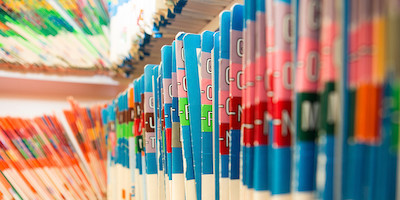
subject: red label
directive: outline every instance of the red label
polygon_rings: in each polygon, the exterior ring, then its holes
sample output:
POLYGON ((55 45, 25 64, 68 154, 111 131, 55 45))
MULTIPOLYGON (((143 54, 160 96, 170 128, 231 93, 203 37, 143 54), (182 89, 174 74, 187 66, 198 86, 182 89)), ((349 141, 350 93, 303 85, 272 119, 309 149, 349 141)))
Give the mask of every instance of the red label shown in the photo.
POLYGON ((292 105, 291 101, 282 101, 275 103, 274 107, 273 126, 273 145, 279 147, 287 147, 291 145, 291 136, 293 128, 292 116, 291 113, 292 105))
POLYGON ((254 119, 254 108, 252 104, 249 108, 245 108, 243 111, 245 114, 244 124, 243 131, 243 139, 245 146, 253 146, 254 140, 254 123, 253 125, 254 119))
POLYGON ((141 122, 140 118, 136 118, 134 122, 134 136, 137 136, 141 135, 141 130, 142 132, 141 125, 142 125, 141 122))
POLYGON ((172 148, 171 143, 172 145, 171 141, 172 143, 172 130, 171 128, 167 128, 165 129, 166 137, 167 149, 167 153, 172 153, 172 148))
POLYGON ((219 125, 220 132, 219 136, 220 154, 223 155, 228 155, 229 153, 229 147, 230 143, 229 134, 229 124, 227 123, 223 123, 219 125))
POLYGON ((230 100, 229 108, 230 112, 229 119, 229 128, 238 130, 241 128, 241 124, 242 106, 242 98, 240 97, 231 97, 230 100))
POLYGON ((267 109, 266 111, 267 106, 267 102, 262 102, 258 104, 257 103, 255 110, 254 130, 254 145, 267 145, 268 143, 268 130, 267 113, 267 109))

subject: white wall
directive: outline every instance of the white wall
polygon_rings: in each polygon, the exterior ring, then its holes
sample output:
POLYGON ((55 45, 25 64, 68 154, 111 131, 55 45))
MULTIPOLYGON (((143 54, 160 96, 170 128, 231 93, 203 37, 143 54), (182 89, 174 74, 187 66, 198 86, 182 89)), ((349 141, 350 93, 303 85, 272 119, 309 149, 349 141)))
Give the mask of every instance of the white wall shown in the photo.
POLYGON ((129 80, 117 81, 109 80, 112 78, 106 77, 70 77, 62 76, 54 78, 53 74, 50 79, 45 76, 40 78, 34 77, 28 77, 24 74, 8 76, 3 76, 0 70, 0 117, 4 116, 23 117, 30 118, 40 116, 44 114, 52 114, 71 107, 66 99, 71 96, 83 106, 88 106, 96 104, 103 104, 108 102, 116 96, 127 87, 129 80))
MULTIPOLYGON (((27 118, 31 118, 40 116, 44 114, 55 114, 53 113, 61 110, 70 109, 70 106, 66 99, 45 99, 35 98, 27 97, 29 98, 9 97, 0 97, 0 116, 6 116, 27 118)), ((103 104, 107 102, 107 100, 78 100, 79 104, 83 106, 87 106, 94 105, 99 103, 103 104)))

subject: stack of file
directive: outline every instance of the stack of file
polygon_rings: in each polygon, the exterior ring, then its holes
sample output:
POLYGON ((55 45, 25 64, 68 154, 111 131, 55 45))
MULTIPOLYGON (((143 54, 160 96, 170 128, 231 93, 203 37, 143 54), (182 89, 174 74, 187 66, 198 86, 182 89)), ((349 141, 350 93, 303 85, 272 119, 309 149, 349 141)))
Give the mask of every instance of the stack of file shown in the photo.
POLYGON ((106 160, 105 131, 101 122, 101 107, 93 107, 92 109, 80 108, 73 102, 73 109, 58 117, 50 115, 29 119, 5 117, 0 118, 1 155, 0 193, 2 199, 104 199, 106 192, 106 160))
POLYGON ((144 48, 150 41, 152 37, 163 37, 158 28, 167 26, 168 20, 175 17, 175 13, 180 13, 188 0, 149 0, 145 1, 129 0, 31 0, 27 1, 19 0, 1 0, 0 5, 0 62, 10 64, 9 66, 16 68, 34 70, 47 70, 51 69, 60 72, 71 71, 80 72, 76 69, 83 70, 79 73, 84 74, 84 70, 92 69, 98 72, 121 71, 125 72, 129 75, 133 70, 132 63, 143 59, 150 52, 145 52, 144 48))
POLYGON ((238 4, 220 14, 219 31, 196 34, 179 32, 171 44, 161 48, 161 64, 149 64, 144 67, 144 74, 133 80, 129 87, 105 106, 81 107, 70 98, 72 110, 66 111, 60 118, 68 134, 55 116, 46 116, 32 120, 0 118, 1 150, 1 162, 0 191, 4 197, 59 199, 104 198, 119 200, 134 199, 146 200, 239 199, 278 199, 282 200, 301 199, 395 199, 399 192, 398 139, 400 134, 398 113, 400 108, 400 39, 400 0, 245 0, 243 5, 238 4))
MULTIPOLYGON (((398 86, 400 63, 396 54, 400 41, 394 36, 399 33, 400 5, 397 0, 370 0, 366 3, 359 0, 344 1, 310 0, 245 0, 243 5, 236 4, 228 11, 223 11, 220 15, 219 32, 206 31, 200 34, 178 32, 172 44, 161 48, 161 63, 157 65, 145 65, 145 74, 134 80, 130 87, 103 110, 103 115, 113 116, 134 102, 134 116, 133 133, 126 133, 135 140, 127 147, 135 150, 126 158, 130 160, 130 174, 122 168, 118 168, 118 159, 112 156, 108 163, 109 175, 108 191, 112 193, 112 199, 124 199, 124 178, 129 175, 134 181, 130 183, 132 198, 141 199, 350 199, 394 199, 397 191, 398 129, 399 90, 398 86), (133 90, 134 95, 126 101, 126 95, 133 90)), ((110 137, 114 134, 113 124, 119 124, 119 118, 108 117, 104 124, 108 129, 109 141, 116 145, 109 152, 124 151, 126 143, 118 136, 110 137)))

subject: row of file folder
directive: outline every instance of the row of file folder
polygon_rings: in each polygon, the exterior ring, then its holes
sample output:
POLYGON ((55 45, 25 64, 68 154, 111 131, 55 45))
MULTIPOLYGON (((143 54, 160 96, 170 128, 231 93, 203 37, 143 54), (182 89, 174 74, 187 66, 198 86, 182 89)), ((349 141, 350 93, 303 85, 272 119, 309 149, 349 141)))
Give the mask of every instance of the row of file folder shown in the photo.
POLYGON ((130 0, 30 0, 1 0, 0 5, 0 61, 11 64, 15 67, 20 65, 31 70, 56 70, 61 71, 79 69, 88 69, 97 70, 104 73, 110 71, 124 72, 129 76, 134 70, 133 62, 142 60, 145 56, 149 56, 149 52, 145 48, 153 36, 158 38, 163 36, 159 29, 168 25, 168 20, 174 18, 186 4, 187 0, 150 0, 144 1, 130 0))
POLYGON ((87 1, 87 0, 78 1, 60 0, 32 0, 28 1, 2 0, 0 3, 0 59, 4 62, 15 64, 40 66, 53 67, 64 67, 89 68, 95 66, 100 66, 108 68, 112 65, 108 56, 109 42, 109 28, 110 18, 106 1, 100 0, 87 1))
POLYGON ((101 106, 95 106, 91 108, 83 108, 71 99, 72 110, 66 110, 58 115, 46 115, 32 119, 26 119, 10 117, 0 117, 0 199, 31 199, 35 200, 48 199, 104 199, 106 195, 106 153, 105 131, 101 119, 101 106))
POLYGON ((400 0, 245 0, 243 5, 237 4, 219 15, 219 28, 217 32, 206 31, 200 34, 178 33, 172 44, 163 46, 161 50, 161 63, 156 65, 145 65, 143 74, 103 110, 103 120, 108 132, 108 183, 107 194, 109 199, 169 199, 173 200, 196 199, 278 199, 282 200, 299 199, 395 199, 398 192, 399 81, 400 59, 398 55, 400 42, 397 36, 400 32, 400 0))

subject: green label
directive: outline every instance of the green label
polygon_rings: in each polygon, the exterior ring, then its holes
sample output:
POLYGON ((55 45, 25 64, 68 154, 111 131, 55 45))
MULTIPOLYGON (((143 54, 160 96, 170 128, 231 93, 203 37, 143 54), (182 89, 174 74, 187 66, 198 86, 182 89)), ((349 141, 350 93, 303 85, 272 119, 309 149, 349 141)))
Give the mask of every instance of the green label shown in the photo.
POLYGON ((335 132, 335 124, 336 122, 339 109, 337 105, 338 104, 337 99, 337 94, 335 91, 335 83, 333 82, 329 82, 325 84, 325 88, 322 94, 321 95, 321 100, 320 98, 321 103, 320 118, 320 123, 319 132, 322 134, 328 134, 333 135, 335 132))
POLYGON ((134 122, 130 121, 132 122, 129 122, 128 127, 128 133, 127 134, 128 138, 135 136, 133 134, 133 130, 134 122))
POLYGON ((319 117, 319 111, 320 107, 319 102, 319 95, 315 93, 301 93, 297 95, 297 102, 296 106, 297 114, 296 119, 298 123, 296 123, 297 140, 304 141, 304 140, 309 141, 315 140, 317 132, 318 123, 319 117))
MULTIPOLYGON (((349 139, 353 139, 354 135, 355 114, 355 107, 356 93, 354 89, 349 89, 348 94, 348 100, 349 104, 348 108, 347 113, 345 113, 348 117, 348 124, 347 129, 348 134, 347 138, 349 139)), ((346 112, 344 109, 343 112, 346 112)))
POLYGON ((143 151, 144 150, 143 147, 143 143, 144 145, 143 141, 143 137, 141 134, 140 136, 136 136, 135 139, 135 153, 139 153, 143 151))
POLYGON ((391 143, 390 145, 393 150, 397 151, 398 147, 399 137, 399 126, 400 120, 399 116, 400 106, 400 85, 398 82, 394 87, 392 93, 393 98, 392 102, 392 106, 391 123, 392 124, 391 131, 391 137, 390 141, 391 143))
POLYGON ((121 128, 122 124, 120 124, 120 122, 117 116, 116 121, 116 127, 115 125, 116 130, 116 134, 117 138, 121 138, 122 136, 122 126, 121 128))
POLYGON ((180 121, 181 125, 186 126, 190 125, 189 118, 189 113, 188 98, 179 98, 179 113, 180 121))
POLYGON ((212 132, 212 119, 212 105, 201 105, 201 131, 204 132, 212 132))

